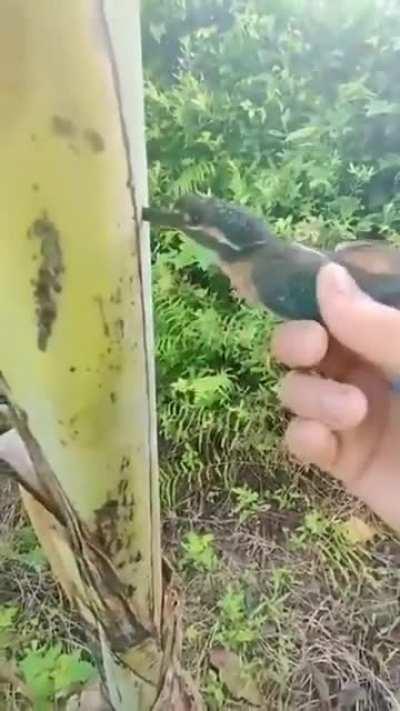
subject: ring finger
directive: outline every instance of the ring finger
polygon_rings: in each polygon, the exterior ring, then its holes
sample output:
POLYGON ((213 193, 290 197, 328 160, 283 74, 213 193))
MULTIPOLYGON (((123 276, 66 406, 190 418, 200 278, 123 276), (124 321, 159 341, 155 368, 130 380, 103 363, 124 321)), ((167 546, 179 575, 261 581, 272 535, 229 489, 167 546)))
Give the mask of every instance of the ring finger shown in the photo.
POLYGON ((350 429, 358 426, 366 416, 368 407, 366 397, 362 391, 353 385, 341 383, 314 375, 309 375, 296 372, 290 372, 281 380, 280 397, 283 406, 290 410, 299 417, 320 422, 329 428, 338 431, 350 429))

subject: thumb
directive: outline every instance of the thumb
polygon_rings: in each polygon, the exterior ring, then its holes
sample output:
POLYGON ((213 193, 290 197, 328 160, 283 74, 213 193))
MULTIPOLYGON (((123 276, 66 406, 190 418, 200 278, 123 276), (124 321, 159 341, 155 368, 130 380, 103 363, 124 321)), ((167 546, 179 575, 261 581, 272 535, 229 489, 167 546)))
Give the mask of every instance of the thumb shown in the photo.
POLYGON ((376 365, 387 373, 396 374, 400 372, 400 310, 376 302, 361 290, 345 268, 335 263, 330 263, 320 269, 317 281, 317 294, 323 319, 330 332, 340 343, 370 362, 376 365))

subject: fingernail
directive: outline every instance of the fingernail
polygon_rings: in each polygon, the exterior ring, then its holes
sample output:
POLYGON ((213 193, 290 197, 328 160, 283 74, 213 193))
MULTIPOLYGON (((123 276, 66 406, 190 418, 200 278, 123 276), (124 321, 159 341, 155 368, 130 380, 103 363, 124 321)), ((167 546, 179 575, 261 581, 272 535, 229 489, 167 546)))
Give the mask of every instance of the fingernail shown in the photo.
POLYGON ((331 263, 321 269, 321 278, 324 282, 324 287, 332 291, 341 296, 350 297, 348 296, 353 296, 359 292, 358 286, 347 270, 338 264, 331 263))

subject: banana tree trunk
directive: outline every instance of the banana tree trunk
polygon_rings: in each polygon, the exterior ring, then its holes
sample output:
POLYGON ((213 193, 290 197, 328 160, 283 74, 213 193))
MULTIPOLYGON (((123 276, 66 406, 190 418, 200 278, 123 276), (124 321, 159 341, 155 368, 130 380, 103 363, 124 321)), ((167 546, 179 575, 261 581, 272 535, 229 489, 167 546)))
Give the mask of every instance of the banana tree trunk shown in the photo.
POLYGON ((20 483, 25 505, 59 582, 100 646, 103 674, 112 707, 117 710, 198 709, 202 704, 180 666, 179 595, 167 572, 161 575, 160 532, 148 234, 139 217, 147 196, 138 0, 35 0, 2 0, 0 7, 0 353, 1 385, 10 403, 14 425, 24 442, 34 469, 26 468, 20 483))

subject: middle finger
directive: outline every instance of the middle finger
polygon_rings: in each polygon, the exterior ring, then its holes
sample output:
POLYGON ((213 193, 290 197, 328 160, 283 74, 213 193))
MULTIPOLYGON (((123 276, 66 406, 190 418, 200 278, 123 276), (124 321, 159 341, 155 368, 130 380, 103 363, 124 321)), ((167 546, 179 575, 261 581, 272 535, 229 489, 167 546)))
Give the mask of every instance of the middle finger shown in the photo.
POLYGON ((365 417, 367 413, 368 406, 366 397, 362 391, 353 385, 341 383, 312 374, 308 375, 296 372, 290 372, 281 380, 280 397, 283 406, 290 410, 299 417, 319 421, 336 431, 351 429, 359 425, 365 417))

